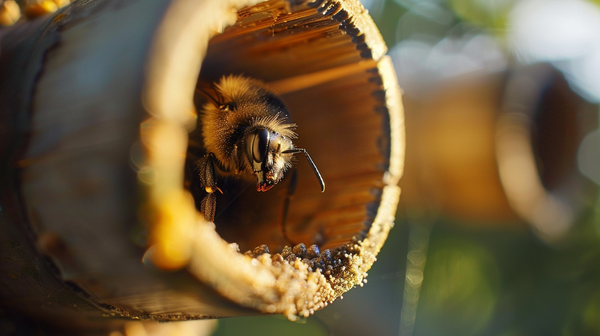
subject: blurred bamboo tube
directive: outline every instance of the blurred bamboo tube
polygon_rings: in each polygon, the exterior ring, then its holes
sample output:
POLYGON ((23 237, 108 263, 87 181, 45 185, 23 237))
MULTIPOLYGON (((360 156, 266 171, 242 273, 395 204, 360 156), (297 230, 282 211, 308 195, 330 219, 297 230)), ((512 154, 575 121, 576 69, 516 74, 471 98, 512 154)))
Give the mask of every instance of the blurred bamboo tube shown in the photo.
POLYGON ((528 222, 541 239, 551 242, 561 238, 575 219, 586 193, 586 183, 576 167, 576 154, 582 138, 598 124, 595 108, 570 89, 562 74, 549 65, 539 64, 514 68, 500 73, 488 73, 452 79, 438 84, 428 93, 426 99, 405 99, 408 123, 407 142, 415 144, 408 150, 406 175, 402 183, 407 207, 418 208, 431 207, 454 218, 481 225, 496 223, 528 222))
MULTIPOLYGON (((0 267, 3 276, 0 298, 2 305, 61 327, 111 329, 124 323, 112 317, 169 321, 279 312, 291 318, 308 315, 328 304, 353 287, 362 283, 392 225, 399 194, 397 184, 403 169, 403 120, 400 91, 380 34, 358 1, 230 1, 164 0, 139 1, 96 0, 75 2, 47 18, 0 29, 0 157, 5 164, 0 172, 0 254, 6 261, 0 267), (236 251, 231 242, 250 249, 259 244, 281 247, 272 221, 243 220, 230 226, 203 222, 190 195, 182 186, 188 132, 195 126, 194 90, 199 77, 209 79, 237 71, 274 83, 289 83, 283 97, 302 130, 303 145, 310 148, 331 188, 319 199, 302 182, 308 167, 300 165, 298 174, 300 183, 289 210, 289 225, 294 238, 307 244, 316 243, 332 250, 318 259, 333 267, 326 274, 299 258, 286 263, 272 259, 268 253, 253 258, 236 251), (351 146, 347 154, 340 153, 339 146, 351 146), (303 79, 297 84, 289 78, 303 79)), ((269 217, 276 217, 279 194, 270 191, 267 202, 257 208, 269 217)))
POLYGON ((572 91, 562 74, 546 63, 518 68, 508 75, 501 106, 501 114, 496 123, 495 152, 498 163, 498 172, 503 189, 514 212, 530 224, 533 230, 540 239, 550 243, 558 241, 567 234, 582 209, 587 192, 586 183, 577 164, 577 154, 579 146, 585 135, 597 127, 598 123, 597 114, 594 107, 577 94, 572 91))

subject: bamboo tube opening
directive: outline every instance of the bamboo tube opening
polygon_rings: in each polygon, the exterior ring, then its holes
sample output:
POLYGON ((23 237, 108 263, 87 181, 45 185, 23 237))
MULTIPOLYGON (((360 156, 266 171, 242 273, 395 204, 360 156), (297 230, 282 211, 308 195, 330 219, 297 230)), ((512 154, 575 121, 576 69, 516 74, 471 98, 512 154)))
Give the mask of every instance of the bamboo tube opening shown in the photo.
MULTIPOLYGON (((255 178, 243 179, 238 177, 221 179, 225 190, 218 197, 215 222, 217 231, 228 242, 237 243, 243 252, 265 243, 271 251, 281 251, 284 246, 303 243, 307 246, 315 244, 322 249, 338 247, 350 241, 353 237, 364 238, 375 213, 368 214, 364 206, 370 203, 377 204, 380 196, 378 190, 389 158, 389 136, 383 126, 387 123, 387 116, 374 110, 386 103, 372 93, 382 88, 376 82, 379 76, 376 70, 377 63, 371 60, 369 50, 363 52, 357 50, 352 36, 339 27, 339 22, 317 10, 317 5, 293 5, 286 1, 269 1, 239 10, 237 22, 210 40, 199 78, 201 82, 216 83, 223 75, 240 74, 264 81, 279 94, 290 112, 290 120, 297 124, 298 139, 294 141, 298 147, 306 148, 320 170, 327 185, 327 191, 321 195, 318 181, 304 157, 298 155, 294 164, 297 168, 289 171, 285 179, 268 192, 256 192, 255 178), (325 77, 329 73, 340 68, 346 71, 325 77)), ((201 139, 201 123, 192 134, 201 139)), ((201 112, 204 100, 195 107, 201 112)), ((197 209, 202 197, 196 197, 197 209)))
POLYGON ((582 200, 586 192, 586 184, 577 167, 577 152, 584 135, 598 122, 589 115, 594 115, 592 106, 571 89, 563 75, 548 64, 537 64, 515 70, 508 78, 502 104, 502 114, 497 120, 495 152, 498 163, 499 177, 505 194, 514 212, 529 223, 539 238, 549 243, 559 242, 569 231, 581 211, 582 200))
MULTIPOLYGON (((224 194, 217 194, 217 206, 214 224, 205 222, 199 210, 203 195, 185 192, 185 210, 180 203, 176 211, 165 207, 165 196, 156 194, 158 211, 186 219, 159 223, 154 226, 156 249, 153 259, 158 266, 169 268, 181 265, 168 249, 174 248, 193 275, 215 287, 223 296, 265 312, 281 312, 292 318, 298 315, 305 316, 325 306, 356 285, 361 285, 392 225, 399 194, 397 183, 402 171, 403 145, 402 117, 399 100, 400 96, 391 62, 383 56, 386 47, 371 20, 357 1, 326 1, 306 2, 274 0, 239 9, 235 23, 216 28, 224 31, 208 41, 198 83, 214 83, 224 75, 240 74, 261 80, 280 95, 298 129, 297 145, 308 150, 327 184, 327 191, 322 194, 311 168, 302 157, 297 160, 297 181, 294 192, 290 193, 292 176, 288 176, 268 192, 258 193, 251 178, 219 180, 224 194), (191 242, 191 251, 184 250, 186 240, 191 242), (193 237, 171 233, 194 232, 193 237), (184 228, 179 222, 196 222, 184 228)), ((201 126, 193 123, 189 143, 190 149, 201 136, 201 126)), ((203 100, 196 96, 196 110, 202 110, 203 100)), ((196 158, 206 153, 198 151, 196 158)))

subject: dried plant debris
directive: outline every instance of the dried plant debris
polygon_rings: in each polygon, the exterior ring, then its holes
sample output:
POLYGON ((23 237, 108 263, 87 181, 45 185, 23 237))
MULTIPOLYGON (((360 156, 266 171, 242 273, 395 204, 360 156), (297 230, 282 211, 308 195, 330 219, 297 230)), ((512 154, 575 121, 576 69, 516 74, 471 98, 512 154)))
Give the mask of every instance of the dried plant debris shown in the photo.
MULTIPOLYGON (((299 316, 306 317, 329 304, 353 287, 366 283, 366 271, 375 260, 375 255, 366 251, 358 239, 354 238, 351 242, 337 248, 321 251, 317 245, 312 245, 308 247, 302 243, 292 247, 286 246, 278 253, 270 254, 268 247, 264 244, 245 252, 244 254, 271 268, 278 279, 283 297, 277 301, 282 302, 290 301, 292 305, 282 312, 289 318, 293 320, 299 316), (287 289, 291 284, 299 281, 304 282, 308 288, 303 295, 294 297, 287 289)), ((264 304, 264 307, 257 307, 263 312, 280 312, 277 306, 264 304)))

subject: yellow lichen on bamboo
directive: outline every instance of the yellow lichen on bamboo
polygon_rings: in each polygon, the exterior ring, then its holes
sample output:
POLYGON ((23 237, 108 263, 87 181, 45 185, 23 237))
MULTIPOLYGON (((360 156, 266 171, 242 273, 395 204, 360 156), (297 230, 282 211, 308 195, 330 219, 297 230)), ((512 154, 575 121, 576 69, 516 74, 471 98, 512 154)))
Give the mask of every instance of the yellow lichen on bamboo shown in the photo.
POLYGON ((17 3, 13 0, 7 0, 0 4, 0 25, 7 26, 13 25, 19 20, 21 16, 21 12, 20 8, 17 3))

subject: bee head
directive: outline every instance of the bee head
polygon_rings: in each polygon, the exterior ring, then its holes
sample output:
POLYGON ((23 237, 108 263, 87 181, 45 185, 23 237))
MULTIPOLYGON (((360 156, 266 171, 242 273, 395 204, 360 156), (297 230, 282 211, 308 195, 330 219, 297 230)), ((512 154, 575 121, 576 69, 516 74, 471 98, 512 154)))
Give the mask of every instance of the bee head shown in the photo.
POLYGON ((291 167, 291 159, 294 153, 304 153, 320 183, 322 193, 325 188, 324 182, 316 166, 305 149, 299 148, 295 148, 290 138, 268 129, 260 127, 248 130, 245 140, 246 156, 252 168, 254 174, 257 178, 257 191, 266 191, 270 189, 282 179, 287 169, 291 167))
POLYGON ((287 169, 291 167, 291 155, 284 152, 294 147, 293 146, 291 139, 269 129, 260 127, 251 129, 247 132, 245 144, 246 156, 252 168, 254 174, 257 178, 257 191, 266 191, 270 189, 282 179, 287 169))
POLYGON ((294 131, 296 124, 288 122, 289 114, 286 107, 279 97, 262 82, 241 76, 232 75, 223 77, 219 82, 208 88, 197 88, 199 92, 208 100, 201 115, 202 129, 205 150, 214 154, 220 165, 226 171, 250 173, 257 177, 257 191, 267 191, 277 184, 292 165, 293 154, 304 153, 318 178, 323 191, 324 183, 317 169, 306 150, 295 147, 292 141, 297 136, 294 131))

